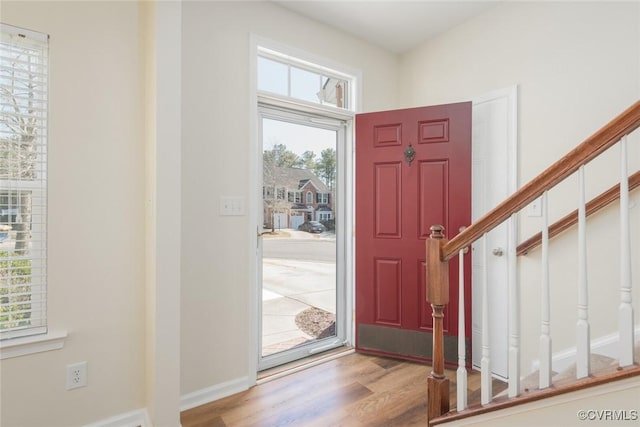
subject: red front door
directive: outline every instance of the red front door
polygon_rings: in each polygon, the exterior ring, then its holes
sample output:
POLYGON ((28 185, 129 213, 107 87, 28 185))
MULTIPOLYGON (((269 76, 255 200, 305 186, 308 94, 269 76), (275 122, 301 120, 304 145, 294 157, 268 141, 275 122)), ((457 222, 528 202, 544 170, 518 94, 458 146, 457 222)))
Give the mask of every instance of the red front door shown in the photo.
MULTIPOLYGON (((432 313, 426 294, 425 240, 430 234, 430 227, 435 224, 442 224, 449 239, 458 234, 460 227, 469 225, 471 216, 471 102, 362 114, 356 116, 356 345, 358 351, 395 356, 415 360, 430 360, 432 356, 432 313), (408 149, 413 149, 415 156, 410 162, 408 149)), ((445 311, 445 361, 457 364, 458 267, 455 258, 450 267, 450 302, 445 311)), ((470 355, 470 301, 467 297, 467 355, 470 355)), ((470 273, 464 282, 470 291, 470 273)), ((470 264, 470 256, 465 261, 470 264)))

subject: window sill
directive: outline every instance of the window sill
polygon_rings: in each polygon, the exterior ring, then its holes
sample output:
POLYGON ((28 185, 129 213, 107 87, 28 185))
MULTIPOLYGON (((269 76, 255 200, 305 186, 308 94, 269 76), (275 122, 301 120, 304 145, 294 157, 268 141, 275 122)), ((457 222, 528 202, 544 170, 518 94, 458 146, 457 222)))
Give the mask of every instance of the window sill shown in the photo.
POLYGON ((67 331, 58 331, 44 334, 31 336, 22 338, 15 338, 4 341, 0 341, 0 360, 53 350, 62 349, 67 336, 67 331))

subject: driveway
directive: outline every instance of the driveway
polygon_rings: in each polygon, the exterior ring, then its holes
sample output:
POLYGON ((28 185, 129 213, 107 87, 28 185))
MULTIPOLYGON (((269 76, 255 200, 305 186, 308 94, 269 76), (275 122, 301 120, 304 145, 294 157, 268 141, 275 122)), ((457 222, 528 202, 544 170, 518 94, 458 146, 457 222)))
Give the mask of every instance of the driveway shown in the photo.
MULTIPOLYGON (((335 263, 336 255, 336 247, 335 234, 333 239, 319 237, 314 235, 317 238, 302 238, 298 237, 286 238, 268 238, 263 240, 263 258, 309 261, 330 262, 335 263)), ((305 232, 299 232, 297 233, 310 234, 305 232)))
POLYGON ((295 322, 295 317, 307 308, 316 307, 331 313, 335 313, 336 301, 336 253, 335 234, 329 233, 313 234, 295 230, 282 230, 276 235, 265 235, 263 242, 263 325, 262 337, 263 355, 290 348, 312 338, 300 330, 295 322))

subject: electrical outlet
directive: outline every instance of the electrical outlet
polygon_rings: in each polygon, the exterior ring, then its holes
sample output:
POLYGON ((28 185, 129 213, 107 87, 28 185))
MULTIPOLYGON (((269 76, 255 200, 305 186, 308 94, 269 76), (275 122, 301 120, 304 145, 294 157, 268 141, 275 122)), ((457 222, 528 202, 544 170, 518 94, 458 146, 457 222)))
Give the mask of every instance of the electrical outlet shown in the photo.
POLYGON ((73 364, 67 365, 66 376, 66 389, 69 390, 81 387, 87 386, 87 362, 86 361, 73 364))

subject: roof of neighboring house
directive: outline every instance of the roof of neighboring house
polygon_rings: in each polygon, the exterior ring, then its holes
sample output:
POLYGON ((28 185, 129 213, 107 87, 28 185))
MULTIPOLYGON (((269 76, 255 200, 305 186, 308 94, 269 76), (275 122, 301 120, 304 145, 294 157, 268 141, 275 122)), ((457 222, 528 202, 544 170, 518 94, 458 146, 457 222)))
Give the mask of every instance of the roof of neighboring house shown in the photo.
MULTIPOLYGON (((329 193, 330 191, 326 184, 319 179, 311 170, 298 168, 287 168, 277 167, 274 172, 276 185, 279 187, 285 187, 289 190, 300 190, 310 183, 315 187, 317 192, 322 193, 329 193)), ((267 182, 266 170, 265 172, 265 184, 267 182)))

